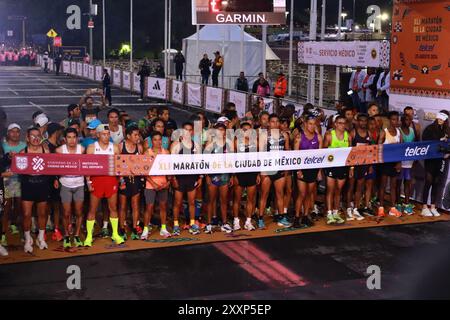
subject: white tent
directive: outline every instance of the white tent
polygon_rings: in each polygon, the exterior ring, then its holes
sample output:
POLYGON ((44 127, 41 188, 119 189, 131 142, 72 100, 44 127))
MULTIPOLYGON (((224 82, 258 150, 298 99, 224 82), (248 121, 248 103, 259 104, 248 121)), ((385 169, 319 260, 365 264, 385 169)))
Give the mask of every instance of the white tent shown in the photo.
MULTIPOLYGON (((243 52, 242 71, 241 68, 241 50, 242 30, 239 26, 229 25, 208 25, 201 28, 199 32, 183 40, 183 50, 186 61, 186 67, 185 72, 187 81, 198 82, 200 78, 198 65, 205 52, 210 59, 214 59, 214 52, 219 51, 224 58, 224 66, 219 81, 219 85, 228 88, 233 88, 236 79, 241 71, 245 72, 247 79, 251 82, 263 70, 262 63, 262 41, 244 32, 243 37, 243 52)), ((268 45, 266 48, 266 60, 280 60, 268 45)))

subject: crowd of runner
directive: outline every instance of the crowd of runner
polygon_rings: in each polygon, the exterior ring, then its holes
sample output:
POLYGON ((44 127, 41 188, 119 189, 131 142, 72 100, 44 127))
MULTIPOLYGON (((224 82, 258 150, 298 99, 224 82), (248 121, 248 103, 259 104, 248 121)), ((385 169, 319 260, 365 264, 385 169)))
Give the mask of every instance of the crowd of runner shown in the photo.
MULTIPOLYGON (((128 240, 147 240, 158 226, 161 238, 175 237, 187 232, 193 235, 218 232, 231 233, 243 229, 250 231, 266 228, 270 215, 280 228, 310 228, 320 219, 325 219, 328 225, 338 225, 350 221, 375 217, 412 215, 414 206, 411 200, 414 162, 406 162, 325 169, 227 174, 130 177, 96 176, 75 176, 15 175, 9 169, 11 156, 18 153, 40 154, 44 153, 110 155, 122 154, 135 155, 193 154, 199 152, 217 154, 233 152, 277 152, 281 150, 309 150, 381 144, 395 144, 425 140, 440 140, 449 138, 449 111, 441 111, 433 123, 423 130, 415 119, 415 110, 408 106, 401 114, 395 111, 382 115, 376 103, 369 104, 367 114, 356 113, 352 108, 342 108, 332 117, 325 117, 324 112, 310 104, 305 105, 300 116, 293 105, 287 105, 275 114, 264 111, 264 101, 257 104, 240 120, 233 103, 227 104, 221 115, 214 123, 200 110, 178 128, 167 107, 150 107, 143 119, 132 119, 125 111, 109 108, 101 90, 93 89, 87 91, 78 104, 68 105, 68 117, 59 122, 51 122, 46 114, 38 112, 32 116, 33 125, 25 131, 17 124, 9 124, 2 146, 3 161, 0 166, 4 185, 4 213, 0 229, 2 246, 7 246, 7 231, 22 235, 25 253, 33 252, 33 234, 37 234, 35 242, 39 250, 47 249, 47 232, 56 241, 62 241, 64 248, 92 246, 97 235, 93 232, 95 224, 99 225, 100 237, 111 238, 118 246, 128 240), (226 139, 229 129, 241 129, 245 139, 226 139), (319 184, 325 185, 324 209, 318 203, 319 184), (202 127, 200 135, 194 133, 196 123, 202 127), (102 123, 99 116, 106 112, 107 122, 102 123), (250 136, 257 132, 256 144, 250 136), (386 199, 385 192, 388 184, 390 191, 386 199), (404 196, 400 192, 402 184, 404 196)), ((428 217, 439 216, 436 206, 437 184, 443 160, 425 160, 425 185, 422 199, 428 199, 431 191, 431 205, 423 204, 421 215, 428 217)), ((1 246, 3 255, 8 252, 1 246)))

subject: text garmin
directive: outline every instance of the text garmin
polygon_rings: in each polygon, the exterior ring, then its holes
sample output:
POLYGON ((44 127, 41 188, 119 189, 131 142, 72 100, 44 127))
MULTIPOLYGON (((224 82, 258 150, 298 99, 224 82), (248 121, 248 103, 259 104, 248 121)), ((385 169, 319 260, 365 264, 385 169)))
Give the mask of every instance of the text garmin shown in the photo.
POLYGON ((251 24, 257 24, 266 23, 267 21, 266 16, 264 13, 258 14, 251 14, 229 13, 221 13, 216 15, 216 20, 219 24, 220 23, 251 24))

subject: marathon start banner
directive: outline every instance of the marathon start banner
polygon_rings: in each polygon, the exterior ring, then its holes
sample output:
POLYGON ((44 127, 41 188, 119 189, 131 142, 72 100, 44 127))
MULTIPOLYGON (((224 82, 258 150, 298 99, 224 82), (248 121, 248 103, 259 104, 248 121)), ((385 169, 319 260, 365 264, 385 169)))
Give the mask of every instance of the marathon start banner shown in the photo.
POLYGON ((268 152, 248 153, 165 155, 158 155, 156 158, 144 155, 117 155, 113 156, 97 155, 15 154, 12 163, 12 171, 17 174, 36 175, 128 176, 188 175, 197 174, 209 174, 259 172, 270 172, 290 170, 301 170, 376 164, 380 163, 444 158, 444 150, 450 149, 450 142, 432 142, 413 143, 388 145, 361 146, 350 148, 268 152))

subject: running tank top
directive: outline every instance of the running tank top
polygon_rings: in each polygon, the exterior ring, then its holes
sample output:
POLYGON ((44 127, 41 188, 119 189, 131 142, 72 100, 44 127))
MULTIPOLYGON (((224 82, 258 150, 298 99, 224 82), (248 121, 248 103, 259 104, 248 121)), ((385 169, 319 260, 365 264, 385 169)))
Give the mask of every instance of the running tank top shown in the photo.
POLYGON ((404 144, 405 143, 409 143, 414 142, 415 138, 415 132, 410 126, 409 130, 409 134, 405 134, 402 129, 401 132, 404 144))
POLYGON ((391 135, 388 129, 386 127, 385 132, 385 140, 384 144, 393 144, 400 143, 401 132, 400 131, 397 127, 396 130, 396 134, 395 136, 391 135))
POLYGON ((125 141, 123 141, 122 144, 122 150, 121 154, 126 155, 139 155, 139 149, 137 145, 136 144, 135 151, 133 152, 128 152, 128 150, 127 150, 125 141))
MULTIPOLYGON (((84 185, 84 177, 82 176, 61 176, 59 180, 62 185, 67 188, 74 188, 83 187, 84 185)), ((62 148, 62 154, 70 154, 67 145, 63 145, 62 148)), ((82 154, 82 149, 81 145, 77 145, 77 149, 75 154, 82 154)))
POLYGON ((95 146, 94 154, 99 155, 114 155, 114 144, 110 142, 108 146, 105 150, 101 148, 98 142, 95 142, 94 146, 95 146))
POLYGON ((343 140, 339 140, 336 134, 336 130, 332 130, 331 132, 332 140, 330 145, 329 148, 348 148, 349 146, 349 135, 347 131, 344 131, 344 136, 343 140))
POLYGON ((118 144, 124 141, 125 138, 123 132, 123 128, 120 124, 119 126, 119 130, 115 132, 110 130, 110 134, 112 139, 114 143, 114 144, 118 144))
POLYGON ((300 150, 306 150, 315 149, 319 149, 319 142, 318 135, 319 134, 315 133, 313 139, 309 140, 306 135, 302 132, 301 135, 300 150))
POLYGON ((362 146, 371 144, 371 140, 368 131, 367 134, 365 137, 362 137, 360 134, 359 136, 358 130, 355 130, 355 136, 352 142, 352 145, 355 146, 362 146))

